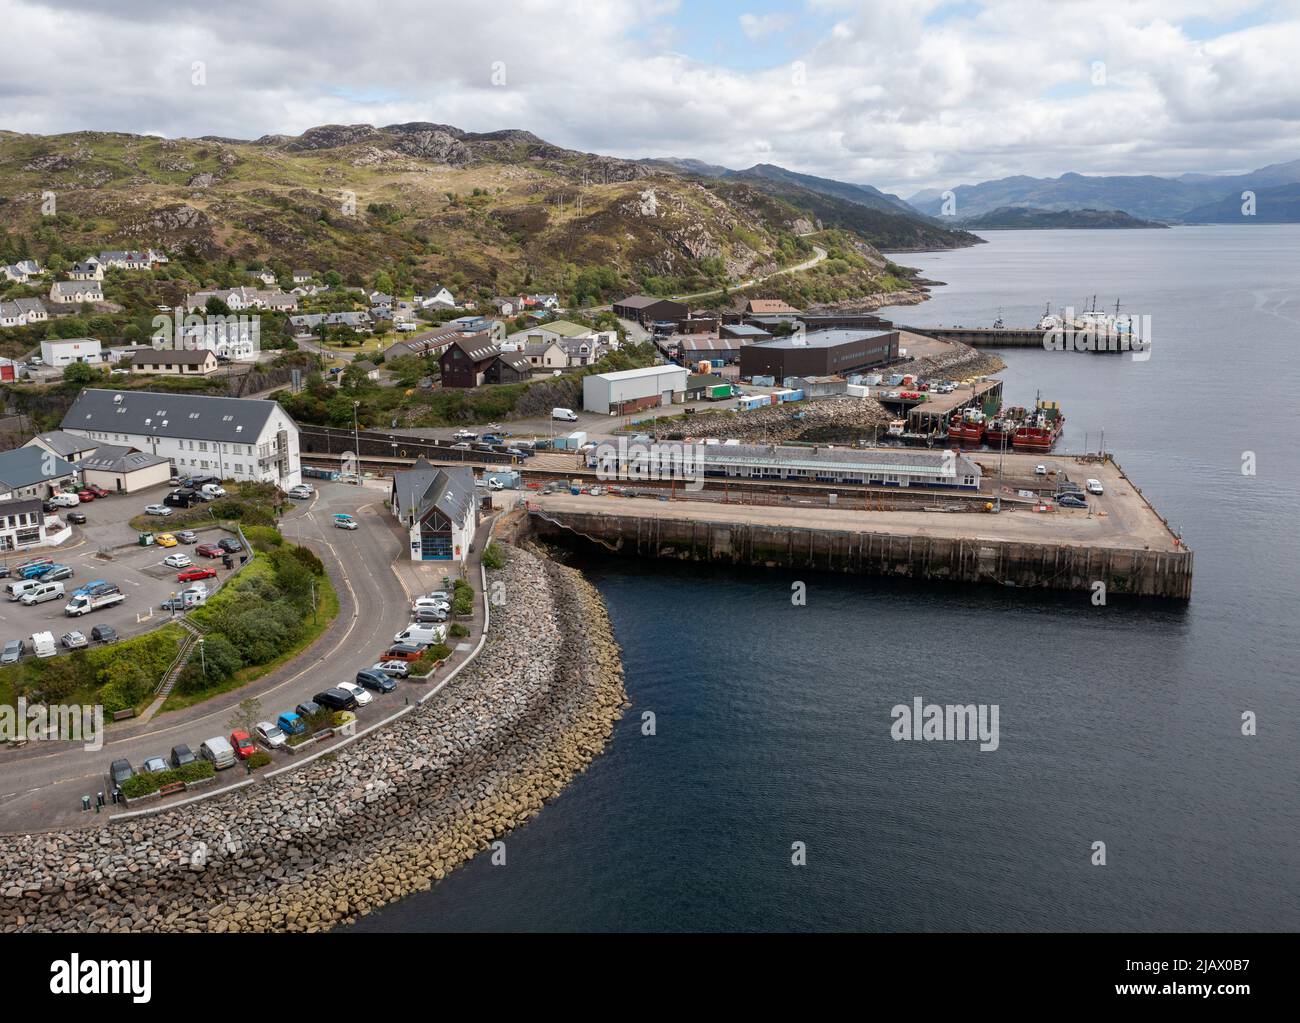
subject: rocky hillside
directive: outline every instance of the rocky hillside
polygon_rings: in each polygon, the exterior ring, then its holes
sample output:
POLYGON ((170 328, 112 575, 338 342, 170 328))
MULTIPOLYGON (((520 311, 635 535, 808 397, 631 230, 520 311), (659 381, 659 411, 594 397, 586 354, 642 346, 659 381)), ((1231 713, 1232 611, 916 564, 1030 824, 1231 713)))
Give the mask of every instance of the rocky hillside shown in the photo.
POLYGON ((811 250, 802 237, 823 227, 843 230, 860 243, 877 244, 868 220, 828 215, 800 193, 719 180, 678 169, 563 149, 524 131, 470 133, 448 125, 413 123, 376 128, 368 125, 320 126, 296 136, 267 136, 250 141, 213 137, 174 140, 117 133, 88 132, 46 137, 0 132, 0 206, 5 232, 23 237, 38 257, 56 250, 73 259, 100 248, 165 247, 203 261, 265 262, 320 272, 331 268, 360 284, 381 269, 407 279, 436 280, 462 289, 563 291, 575 298, 607 299, 631 286, 669 292, 760 274, 811 250), (54 216, 41 211, 53 193, 54 216))

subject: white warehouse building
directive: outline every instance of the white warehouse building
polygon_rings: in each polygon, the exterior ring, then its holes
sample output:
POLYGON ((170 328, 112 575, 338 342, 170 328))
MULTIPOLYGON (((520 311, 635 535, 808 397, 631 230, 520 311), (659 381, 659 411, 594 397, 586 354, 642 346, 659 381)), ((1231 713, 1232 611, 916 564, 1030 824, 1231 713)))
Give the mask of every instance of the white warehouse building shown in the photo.
POLYGON ((276 401, 138 391, 117 391, 89 388, 82 391, 60 424, 63 431, 106 444, 123 446, 168 459, 178 474, 214 474, 225 480, 273 482, 284 491, 302 482, 298 427, 276 401))
POLYGON ((45 365, 55 367, 63 367, 76 362, 83 362, 98 365, 102 360, 102 346, 100 340, 87 338, 45 340, 41 342, 41 356, 45 365))
POLYGON ((630 413, 649 408, 684 401, 688 372, 684 367, 668 364, 615 372, 589 375, 583 379, 583 406, 586 411, 614 415, 630 413))

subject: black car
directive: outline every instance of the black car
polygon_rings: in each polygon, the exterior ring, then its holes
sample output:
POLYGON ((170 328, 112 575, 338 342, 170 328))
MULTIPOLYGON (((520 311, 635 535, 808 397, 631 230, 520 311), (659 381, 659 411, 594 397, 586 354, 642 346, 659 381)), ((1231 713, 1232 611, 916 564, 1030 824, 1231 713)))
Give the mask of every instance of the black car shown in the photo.
POLYGON ((172 767, 177 768, 196 761, 196 756, 187 745, 181 744, 171 748, 169 760, 172 767))
POLYGON ((112 762, 110 768, 109 775, 111 782, 115 787, 119 787, 127 780, 134 776, 135 773, 128 760, 124 759, 119 759, 112 762))
POLYGON ((234 538, 226 537, 218 541, 217 544, 221 549, 229 553, 236 553, 243 550, 241 543, 234 538))
POLYGON ((383 693, 393 692, 396 688, 396 682, 391 677, 384 673, 369 669, 364 669, 357 672, 355 682, 363 687, 383 693))
POLYGON ((320 712, 321 708, 320 704, 314 701, 304 701, 296 706, 295 711, 298 715, 304 718, 309 718, 320 712))
POLYGON ((315 703, 335 710, 354 710, 358 705, 355 696, 341 689, 332 687, 314 696, 315 703))
POLYGON ((77 511, 73 511, 68 513, 66 517, 69 522, 80 525, 86 524, 87 518, 84 513, 77 511))
POLYGON ((115 629, 111 626, 101 624, 94 627, 91 631, 91 638, 95 641, 105 643, 109 643, 117 641, 118 635, 115 629))

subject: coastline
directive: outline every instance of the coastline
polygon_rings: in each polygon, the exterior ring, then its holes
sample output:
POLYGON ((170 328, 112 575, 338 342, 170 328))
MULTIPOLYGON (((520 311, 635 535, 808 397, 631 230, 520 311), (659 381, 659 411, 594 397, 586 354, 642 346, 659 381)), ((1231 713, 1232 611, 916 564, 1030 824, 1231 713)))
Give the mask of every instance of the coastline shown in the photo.
POLYGON ((0 841, 0 931, 322 931, 431 886, 459 865, 537 814, 605 749, 627 705, 620 654, 602 598, 577 570, 558 564, 525 542, 522 546, 505 546, 507 565, 488 574, 494 624, 481 654, 437 698, 335 755, 200 806, 78 831, 10 837, 0 841))

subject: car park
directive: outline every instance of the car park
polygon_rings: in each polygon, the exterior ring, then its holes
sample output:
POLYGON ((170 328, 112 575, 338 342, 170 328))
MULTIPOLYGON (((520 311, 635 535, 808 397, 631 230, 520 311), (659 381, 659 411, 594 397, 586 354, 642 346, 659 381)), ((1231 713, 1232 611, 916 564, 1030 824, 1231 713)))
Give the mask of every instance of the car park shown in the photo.
POLYGON ((172 508, 164 504, 151 504, 146 506, 144 513, 153 516, 166 517, 173 514, 172 508))
POLYGON ((87 518, 85 514, 79 511, 70 511, 66 517, 69 522, 74 524, 83 525, 87 523, 87 518))
POLYGON ((60 642, 67 649, 71 650, 84 648, 88 645, 86 637, 83 633, 78 630, 73 630, 63 636, 60 642))
MULTIPOLYGON (((388 693, 396 690, 396 683, 390 674, 380 669, 381 665, 377 665, 372 668, 358 671, 355 678, 356 683, 368 689, 383 693, 388 693)), ((392 662, 401 664, 405 668, 404 662, 392 662)))
POLYGON ((298 735, 306 732, 307 726, 301 715, 295 712, 284 712, 278 716, 276 724, 286 736, 298 735))
POLYGON ((263 721, 256 724, 253 731, 258 741, 272 749, 278 748, 285 745, 287 741, 287 735, 276 725, 267 721, 263 721))
POLYGON ((0 652, 0 665, 6 665, 17 663, 20 659, 24 651, 24 644, 22 639, 6 641, 2 652, 0 652))
POLYGON ((309 718, 319 713, 322 708, 320 704, 313 700, 308 700, 300 703, 295 707, 295 713, 304 718, 309 718))
POLYGON ((187 554, 177 552, 169 555, 165 558, 163 563, 170 567, 179 569, 190 567, 193 563, 187 554))
POLYGON ((197 566, 181 570, 177 575, 177 582, 191 582, 204 579, 217 577, 217 573, 216 569, 209 567, 201 567, 197 566))
POLYGON ((288 491, 288 496, 293 499, 300 500, 309 500, 314 494, 314 490, 309 486, 300 484, 293 487, 288 491))
POLYGON ((354 683, 346 682, 339 682, 335 688, 352 695, 358 706, 365 706, 372 702, 374 698, 372 693, 363 687, 354 683))
POLYGON ((168 548, 177 546, 178 542, 174 535, 167 533, 160 533, 155 538, 155 543, 159 546, 168 548))
POLYGON ((92 640, 102 643, 109 643, 116 642, 118 638, 117 630, 113 627, 108 625, 96 625, 91 631, 91 636, 92 640))
POLYGON ((231 732, 229 742, 236 756, 241 760, 245 760, 256 752, 256 747, 248 732, 236 729, 231 732))
POLYGON ((143 763, 141 769, 142 773, 160 773, 169 769, 167 763, 164 758, 155 756, 146 759, 143 763))
POLYGON ((403 660, 381 660, 372 667, 371 671, 381 673, 387 676, 393 676, 401 678, 406 678, 409 674, 409 666, 407 662, 403 660))
POLYGON ((172 767, 178 768, 194 762, 198 759, 186 744, 180 744, 173 747, 170 752, 169 761, 172 767))
POLYGON ((206 543, 195 546, 195 553, 206 557, 213 558, 223 557, 224 552, 221 547, 214 543, 206 543))
POLYGON ((332 687, 314 696, 314 702, 334 710, 354 710, 358 705, 356 698, 349 692, 340 688, 332 687))

